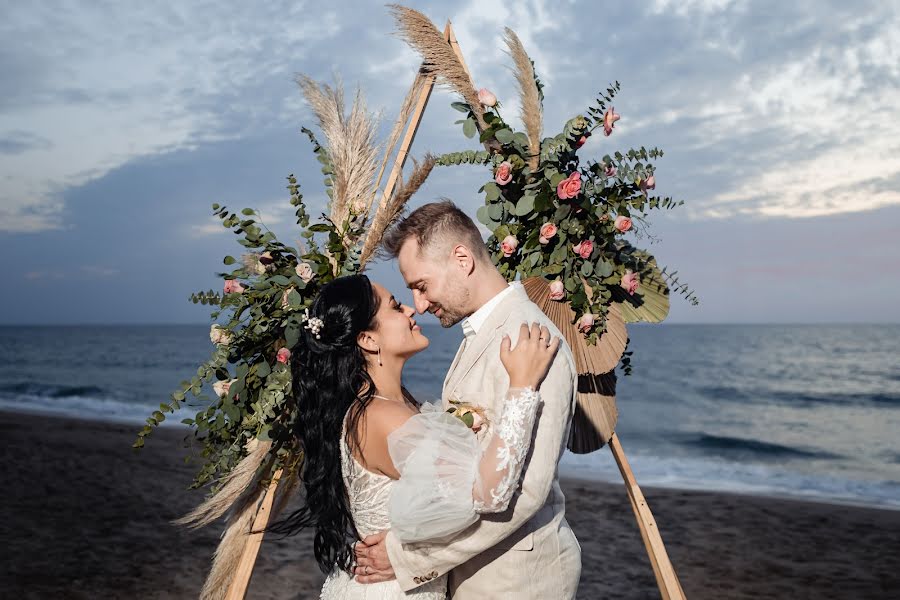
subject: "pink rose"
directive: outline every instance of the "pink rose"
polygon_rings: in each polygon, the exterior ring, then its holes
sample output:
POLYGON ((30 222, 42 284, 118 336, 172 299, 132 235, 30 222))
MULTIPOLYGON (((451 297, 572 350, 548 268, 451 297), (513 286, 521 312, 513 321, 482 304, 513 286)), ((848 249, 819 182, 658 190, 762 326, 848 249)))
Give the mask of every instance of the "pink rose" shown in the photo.
POLYGON ((498 185, 507 185, 512 179, 512 166, 510 162, 504 160, 498 167, 495 173, 495 180, 498 185))
POLYGON ((615 113, 614 107, 610 107, 606 112, 603 119, 604 132, 607 137, 612 134, 614 123, 621 118, 619 114, 615 113))
POLYGON ((563 282, 559 280, 556 280, 550 283, 550 290, 549 299, 557 301, 563 300, 565 296, 565 290, 563 282))
POLYGON ((287 364, 291 356, 291 353, 289 349, 285 347, 279 349, 276 356, 277 362, 284 364, 287 364))
POLYGON ((624 233, 628 231, 632 228, 632 220, 626 216, 618 215, 615 219, 614 224, 615 228, 621 233, 624 233))
POLYGON ((483 88, 478 91, 478 99, 480 103, 486 106, 490 107, 494 107, 497 103, 497 98, 492 92, 485 88, 483 88))
POLYGON ((655 189, 655 177, 651 174, 648 178, 640 180, 639 186, 642 192, 646 194, 647 190, 651 190, 655 189))
POLYGON ((588 259, 591 255, 593 251, 593 242, 589 240, 583 240, 578 244, 573 247, 573 251, 584 259, 588 259))
POLYGON ((238 280, 230 279, 225 281, 224 285, 223 290, 225 294, 236 293, 243 293, 246 289, 238 280))
POLYGON ((601 163, 601 165, 604 169, 604 173, 606 177, 613 177, 617 174, 617 169, 612 165, 606 165, 605 163, 601 163))
POLYGON ((236 379, 225 381, 218 381, 212 385, 214 391, 219 398, 225 398, 228 394, 231 386, 236 379))
POLYGON ((578 196, 581 190, 581 178, 579 172, 575 171, 566 178, 559 183, 557 187, 557 194, 559 198, 564 200, 574 198, 578 196))
POLYGON ((595 320, 595 316, 590 313, 586 313, 579 319, 578 324, 578 329, 583 333, 587 333, 593 326, 595 320))
POLYGON ((639 278, 637 274, 633 272, 629 270, 622 277, 620 286, 628 292, 629 295, 633 295, 637 289, 639 285, 639 278))
POLYGON ((505 257, 509 257, 516 251, 518 244, 517 238, 512 235, 507 235, 501 243, 500 247, 505 257))
POLYGON ((315 275, 313 271, 311 266, 307 263, 299 263, 295 268, 296 274, 306 283, 313 279, 315 275))
POLYGON ((554 237, 558 230, 557 226, 555 224, 548 222, 541 226, 539 234, 539 244, 545 245, 549 242, 550 238, 554 237))

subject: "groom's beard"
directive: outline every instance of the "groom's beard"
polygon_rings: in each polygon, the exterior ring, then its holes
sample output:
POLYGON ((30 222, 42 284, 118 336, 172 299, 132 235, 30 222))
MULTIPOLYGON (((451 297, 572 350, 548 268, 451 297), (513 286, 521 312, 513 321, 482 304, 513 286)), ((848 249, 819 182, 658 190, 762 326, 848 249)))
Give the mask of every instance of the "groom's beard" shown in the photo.
POLYGON ((440 323, 443 328, 451 328, 467 317, 468 315, 455 312, 449 310, 445 307, 441 306, 440 309, 441 313, 438 317, 440 323))
POLYGON ((472 312, 461 307, 469 306, 470 296, 469 290, 461 286, 456 288, 456 292, 453 297, 447 298, 447 302, 452 305, 452 309, 445 304, 437 304, 437 309, 430 311, 433 313, 440 309, 441 315, 437 316, 442 327, 449 328, 457 324, 472 314, 472 312))

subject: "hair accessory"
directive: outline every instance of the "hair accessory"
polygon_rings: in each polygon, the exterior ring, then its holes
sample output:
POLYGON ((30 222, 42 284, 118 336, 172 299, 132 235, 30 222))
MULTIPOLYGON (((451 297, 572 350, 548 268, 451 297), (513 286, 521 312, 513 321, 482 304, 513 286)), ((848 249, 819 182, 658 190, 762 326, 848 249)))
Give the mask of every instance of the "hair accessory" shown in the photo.
POLYGON ((320 333, 324 327, 324 323, 322 319, 315 317, 310 317, 308 307, 305 311, 304 319, 305 323, 304 327, 312 333, 317 340, 321 338, 320 333))

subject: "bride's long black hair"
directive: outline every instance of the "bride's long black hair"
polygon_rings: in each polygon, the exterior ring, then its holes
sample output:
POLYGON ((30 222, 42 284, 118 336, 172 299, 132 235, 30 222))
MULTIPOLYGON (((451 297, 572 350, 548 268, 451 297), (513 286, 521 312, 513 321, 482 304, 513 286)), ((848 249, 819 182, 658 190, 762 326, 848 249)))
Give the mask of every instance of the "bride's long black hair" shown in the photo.
POLYGON ((302 342, 292 356, 293 392, 299 417, 294 430, 303 451, 301 477, 305 491, 300 508, 269 529, 278 533, 291 534, 310 527, 315 528, 314 553, 322 572, 329 573, 337 567, 348 571, 353 560, 351 542, 357 537, 342 476, 340 447, 343 422, 347 419, 347 440, 353 450, 359 449, 357 433, 360 418, 376 390, 366 368, 366 355, 357 343, 358 334, 375 328, 379 301, 368 278, 362 274, 337 278, 323 287, 309 311, 309 317, 321 319, 324 324, 317 339, 313 332, 304 328, 302 342))

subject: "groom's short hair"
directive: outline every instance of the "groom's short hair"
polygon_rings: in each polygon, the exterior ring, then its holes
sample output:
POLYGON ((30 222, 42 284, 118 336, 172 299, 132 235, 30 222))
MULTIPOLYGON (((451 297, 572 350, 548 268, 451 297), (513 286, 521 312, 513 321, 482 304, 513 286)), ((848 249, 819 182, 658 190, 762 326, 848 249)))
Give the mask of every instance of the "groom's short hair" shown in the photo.
POLYGON ((490 262, 490 256, 478 228, 472 220, 450 200, 446 199, 441 201, 423 205, 415 210, 390 229, 383 237, 382 246, 385 252, 392 258, 396 258, 405 242, 412 238, 416 239, 420 253, 439 249, 443 246, 451 246, 461 243, 471 250, 478 260, 490 262))

